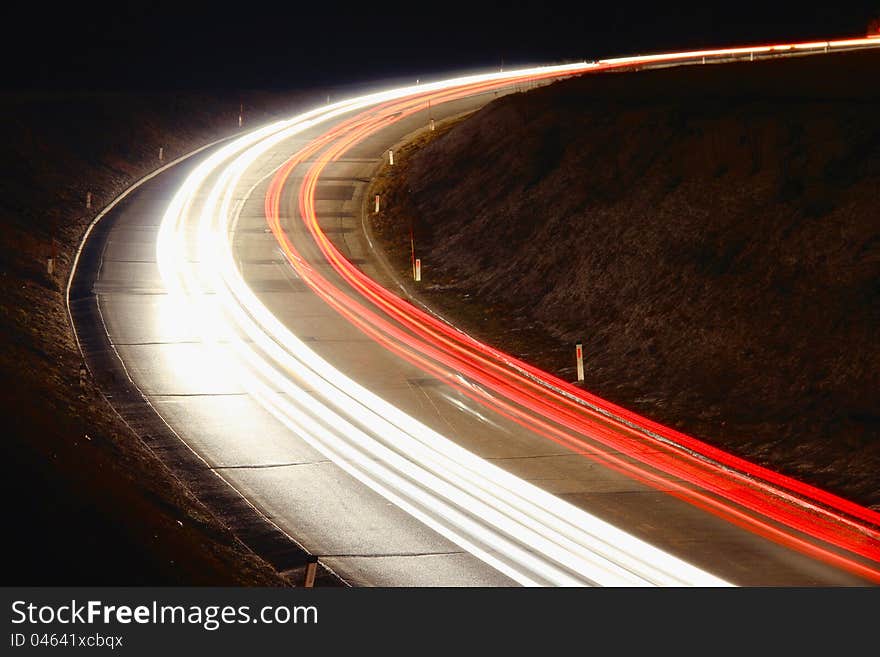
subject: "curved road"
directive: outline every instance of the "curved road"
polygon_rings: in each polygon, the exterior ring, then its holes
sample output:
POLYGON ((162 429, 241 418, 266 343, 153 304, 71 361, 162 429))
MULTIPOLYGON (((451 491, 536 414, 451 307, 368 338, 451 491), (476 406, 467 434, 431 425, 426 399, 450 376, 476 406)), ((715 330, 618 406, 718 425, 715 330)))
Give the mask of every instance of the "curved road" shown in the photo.
MULTIPOLYGON (((594 398, 468 338, 383 290, 400 288, 364 233, 367 182, 395 145, 435 120, 474 110, 498 95, 532 84, 609 67, 762 57, 768 49, 703 52, 503 73, 413 87, 329 106, 214 148, 144 184, 105 218, 109 231, 92 290, 113 349, 144 398, 212 473, 218 474, 278 527, 347 581, 356 585, 654 585, 842 585, 870 583, 880 578, 877 514, 756 468, 594 398)), ((809 44, 775 51, 824 52, 829 44, 809 44)), ((829 47, 864 47, 861 39, 829 47)))

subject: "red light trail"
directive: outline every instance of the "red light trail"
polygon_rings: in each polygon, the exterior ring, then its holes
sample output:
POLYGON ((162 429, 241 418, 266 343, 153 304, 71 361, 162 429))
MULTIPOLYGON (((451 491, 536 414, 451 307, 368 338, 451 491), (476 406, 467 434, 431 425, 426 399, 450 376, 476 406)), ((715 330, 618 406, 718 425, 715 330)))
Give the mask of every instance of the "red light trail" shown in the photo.
MULTIPOLYGON (((845 499, 747 461, 587 393, 576 386, 476 340, 391 293, 364 274, 340 253, 319 226, 315 205, 315 188, 324 169, 360 142, 390 124, 431 106, 520 83, 561 76, 554 74, 471 84, 449 90, 415 94, 402 100, 385 102, 337 125, 290 158, 273 177, 265 199, 266 219, 285 255, 302 279, 320 296, 359 329, 401 357, 501 415, 549 439, 610 468, 695 505, 769 539, 876 582, 880 582, 880 514, 845 499), (314 156, 318 157, 303 178, 298 197, 299 213, 323 255, 358 297, 339 289, 306 262, 282 227, 281 194, 294 168, 314 156), (460 374, 478 385, 463 384, 460 374)), ((598 66, 590 70, 632 65, 629 61, 598 66)), ((790 46, 767 47, 778 51, 790 46)))

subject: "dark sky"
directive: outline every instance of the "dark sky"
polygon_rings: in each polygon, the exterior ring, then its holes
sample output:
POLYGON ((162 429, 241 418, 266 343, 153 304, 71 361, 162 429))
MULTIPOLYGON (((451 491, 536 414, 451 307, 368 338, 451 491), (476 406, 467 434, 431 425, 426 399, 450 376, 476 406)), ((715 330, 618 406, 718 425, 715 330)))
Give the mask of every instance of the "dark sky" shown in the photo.
POLYGON ((880 15, 880 0, 861 2, 790 3, 769 1, 686 4, 661 1, 644 5, 608 0, 601 2, 445 2, 418 0, 408 3, 374 0, 360 4, 317 0, 309 4, 296 0, 283 3, 240 0, 117 3, 69 2, 57 5, 21 0, 4 6, 3 72, 5 87, 130 89, 135 88, 293 88, 306 85, 342 84, 365 80, 497 67, 503 59, 506 64, 549 62, 648 52, 655 50, 863 34, 870 17, 880 15))

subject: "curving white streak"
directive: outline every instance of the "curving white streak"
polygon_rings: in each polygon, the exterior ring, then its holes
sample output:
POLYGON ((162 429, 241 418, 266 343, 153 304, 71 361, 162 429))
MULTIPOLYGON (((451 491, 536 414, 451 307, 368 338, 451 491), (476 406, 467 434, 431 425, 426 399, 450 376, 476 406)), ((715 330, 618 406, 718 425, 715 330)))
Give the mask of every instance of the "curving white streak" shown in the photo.
MULTIPOLYGON (((452 541, 524 585, 681 585, 722 586, 725 582, 609 524, 474 455, 383 400, 324 361, 275 318, 248 287, 235 266, 229 228, 235 217, 234 193, 242 187, 242 178, 265 154, 306 129, 391 99, 483 81, 511 79, 541 73, 574 74, 599 65, 585 63, 470 76, 376 93, 336 103, 254 131, 225 146, 201 163, 176 193, 161 223, 157 245, 157 257, 162 278, 181 316, 197 327, 209 357, 229 367, 229 376, 242 384, 274 417, 353 476, 452 541), (207 196, 196 213, 197 196, 207 189, 207 196), (195 265, 186 256, 193 248, 199 254, 195 265)), ((693 57, 741 55, 772 50, 768 47, 604 60, 602 64, 652 62, 693 57)), ((830 44, 823 42, 800 47, 823 49, 830 44)), ((848 40, 846 45, 863 45, 864 40, 848 40)))
POLYGON ((711 58, 723 59, 748 55, 764 55, 778 53, 784 54, 793 51, 807 52, 811 51, 822 52, 826 51, 868 47, 873 48, 878 46, 876 37, 803 43, 700 50, 681 53, 668 53, 622 57, 610 59, 599 60, 599 64, 647 64, 665 61, 711 58))

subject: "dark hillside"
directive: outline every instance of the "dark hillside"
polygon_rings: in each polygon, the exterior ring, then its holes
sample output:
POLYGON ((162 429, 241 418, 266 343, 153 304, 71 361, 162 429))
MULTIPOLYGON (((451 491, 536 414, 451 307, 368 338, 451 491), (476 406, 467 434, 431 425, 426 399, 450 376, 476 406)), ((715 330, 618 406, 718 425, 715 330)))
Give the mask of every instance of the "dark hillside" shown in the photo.
POLYGON ((573 342, 585 341, 587 389, 693 435, 880 509, 880 100, 880 54, 862 52, 759 62, 587 76, 499 99, 403 158, 386 193, 390 209, 375 225, 405 272, 408 268, 408 233, 394 222, 414 216, 416 247, 423 260, 426 298, 462 319, 475 334, 573 380, 573 342), (460 310, 471 297, 490 314, 460 310))

